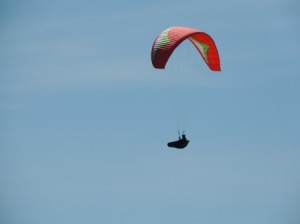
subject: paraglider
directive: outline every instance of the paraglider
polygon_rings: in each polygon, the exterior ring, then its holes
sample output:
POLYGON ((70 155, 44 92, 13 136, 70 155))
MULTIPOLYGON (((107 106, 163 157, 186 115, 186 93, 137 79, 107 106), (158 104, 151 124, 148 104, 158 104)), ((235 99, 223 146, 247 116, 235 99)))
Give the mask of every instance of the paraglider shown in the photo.
POLYGON ((184 132, 180 138, 180 133, 179 135, 179 139, 176 141, 170 142, 167 144, 169 148, 170 147, 176 148, 178 149, 182 149, 186 147, 188 145, 189 141, 189 140, 186 139, 186 134, 185 136, 184 132))
MULTIPOLYGON (((174 51, 181 43, 187 39, 193 44, 210 70, 215 71, 221 71, 220 60, 217 48, 215 44, 213 39, 206 33, 196 29, 186 27, 178 26, 174 26, 166 29, 159 34, 156 38, 152 46, 151 53, 151 59, 153 67, 157 69, 165 69, 167 63, 169 59, 174 51)), ((184 133, 177 141, 169 142, 167 145, 174 148, 181 149, 185 148, 189 142, 186 138, 184 133)))

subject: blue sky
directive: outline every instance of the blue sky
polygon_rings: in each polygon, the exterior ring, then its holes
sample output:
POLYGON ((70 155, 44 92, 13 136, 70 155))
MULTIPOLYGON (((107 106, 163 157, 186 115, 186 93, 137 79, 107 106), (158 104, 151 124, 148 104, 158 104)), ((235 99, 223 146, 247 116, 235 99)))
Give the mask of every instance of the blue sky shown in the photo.
POLYGON ((300 108, 299 45, 300 31, 299 16, 300 5, 296 0, 210 1, 101 1, 85 0, 69 1, 5 0, 0 2, 0 103, 0 179, 0 221, 5 224, 120 223, 150 223, 269 224, 283 223, 298 224, 300 220, 300 139, 300 108), (219 50, 222 69, 220 73, 211 72, 190 44, 185 43, 177 49, 164 71, 155 70, 151 65, 150 52, 154 38, 165 28, 178 25, 192 27, 205 31, 213 37, 219 50), (191 142, 186 150, 173 150, 166 147, 166 142, 177 139, 177 129, 184 127, 191 142))

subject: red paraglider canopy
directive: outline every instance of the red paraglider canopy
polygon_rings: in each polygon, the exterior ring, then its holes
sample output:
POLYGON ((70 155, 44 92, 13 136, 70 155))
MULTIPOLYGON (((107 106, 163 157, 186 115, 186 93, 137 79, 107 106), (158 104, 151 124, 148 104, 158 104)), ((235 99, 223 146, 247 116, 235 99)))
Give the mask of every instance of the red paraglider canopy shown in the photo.
POLYGON ((220 62, 218 51, 214 42, 212 38, 207 34, 198 30, 192 28, 182 27, 170 27, 159 34, 156 38, 153 44, 151 54, 152 63, 155 68, 160 69, 164 69, 168 60, 177 46, 185 40, 188 39, 190 40, 199 52, 206 63, 211 70, 216 71, 221 71, 220 62))

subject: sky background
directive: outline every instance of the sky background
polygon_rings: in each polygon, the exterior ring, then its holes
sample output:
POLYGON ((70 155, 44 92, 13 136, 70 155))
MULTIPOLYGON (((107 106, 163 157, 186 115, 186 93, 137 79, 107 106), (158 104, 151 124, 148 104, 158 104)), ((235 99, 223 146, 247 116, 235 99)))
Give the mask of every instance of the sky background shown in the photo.
POLYGON ((7 224, 97 224, 101 223, 110 224, 128 223, 133 224, 173 223, 238 224, 298 224, 300 220, 300 75, 300 22, 300 2, 295 0, 208 1, 196 0, 174 1, 158 0, 137 1, 55 0, 50 1, 26 0, 0 0, 0 223, 7 224), (174 54, 164 71, 154 69, 151 64, 150 51, 155 37, 166 28, 179 25, 196 28, 209 33, 215 41, 220 54, 222 71, 218 73, 210 71, 190 43, 183 43, 174 54), (177 139, 177 128, 185 128, 187 136, 191 141, 186 150, 169 149, 165 143, 177 139))

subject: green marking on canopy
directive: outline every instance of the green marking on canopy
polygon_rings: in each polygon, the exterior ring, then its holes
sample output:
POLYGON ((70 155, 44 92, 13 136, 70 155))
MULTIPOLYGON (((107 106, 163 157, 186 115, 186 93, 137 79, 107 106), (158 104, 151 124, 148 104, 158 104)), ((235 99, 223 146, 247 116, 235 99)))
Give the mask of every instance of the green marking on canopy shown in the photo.
POLYGON ((171 28, 167 28, 169 29, 164 30, 159 36, 156 41, 154 45, 154 54, 156 53, 158 49, 164 46, 170 42, 170 40, 168 34, 171 28))
POLYGON ((206 44, 202 43, 195 39, 191 38, 190 39, 195 45, 198 49, 205 60, 207 62, 208 62, 208 58, 207 53, 210 46, 206 44))

